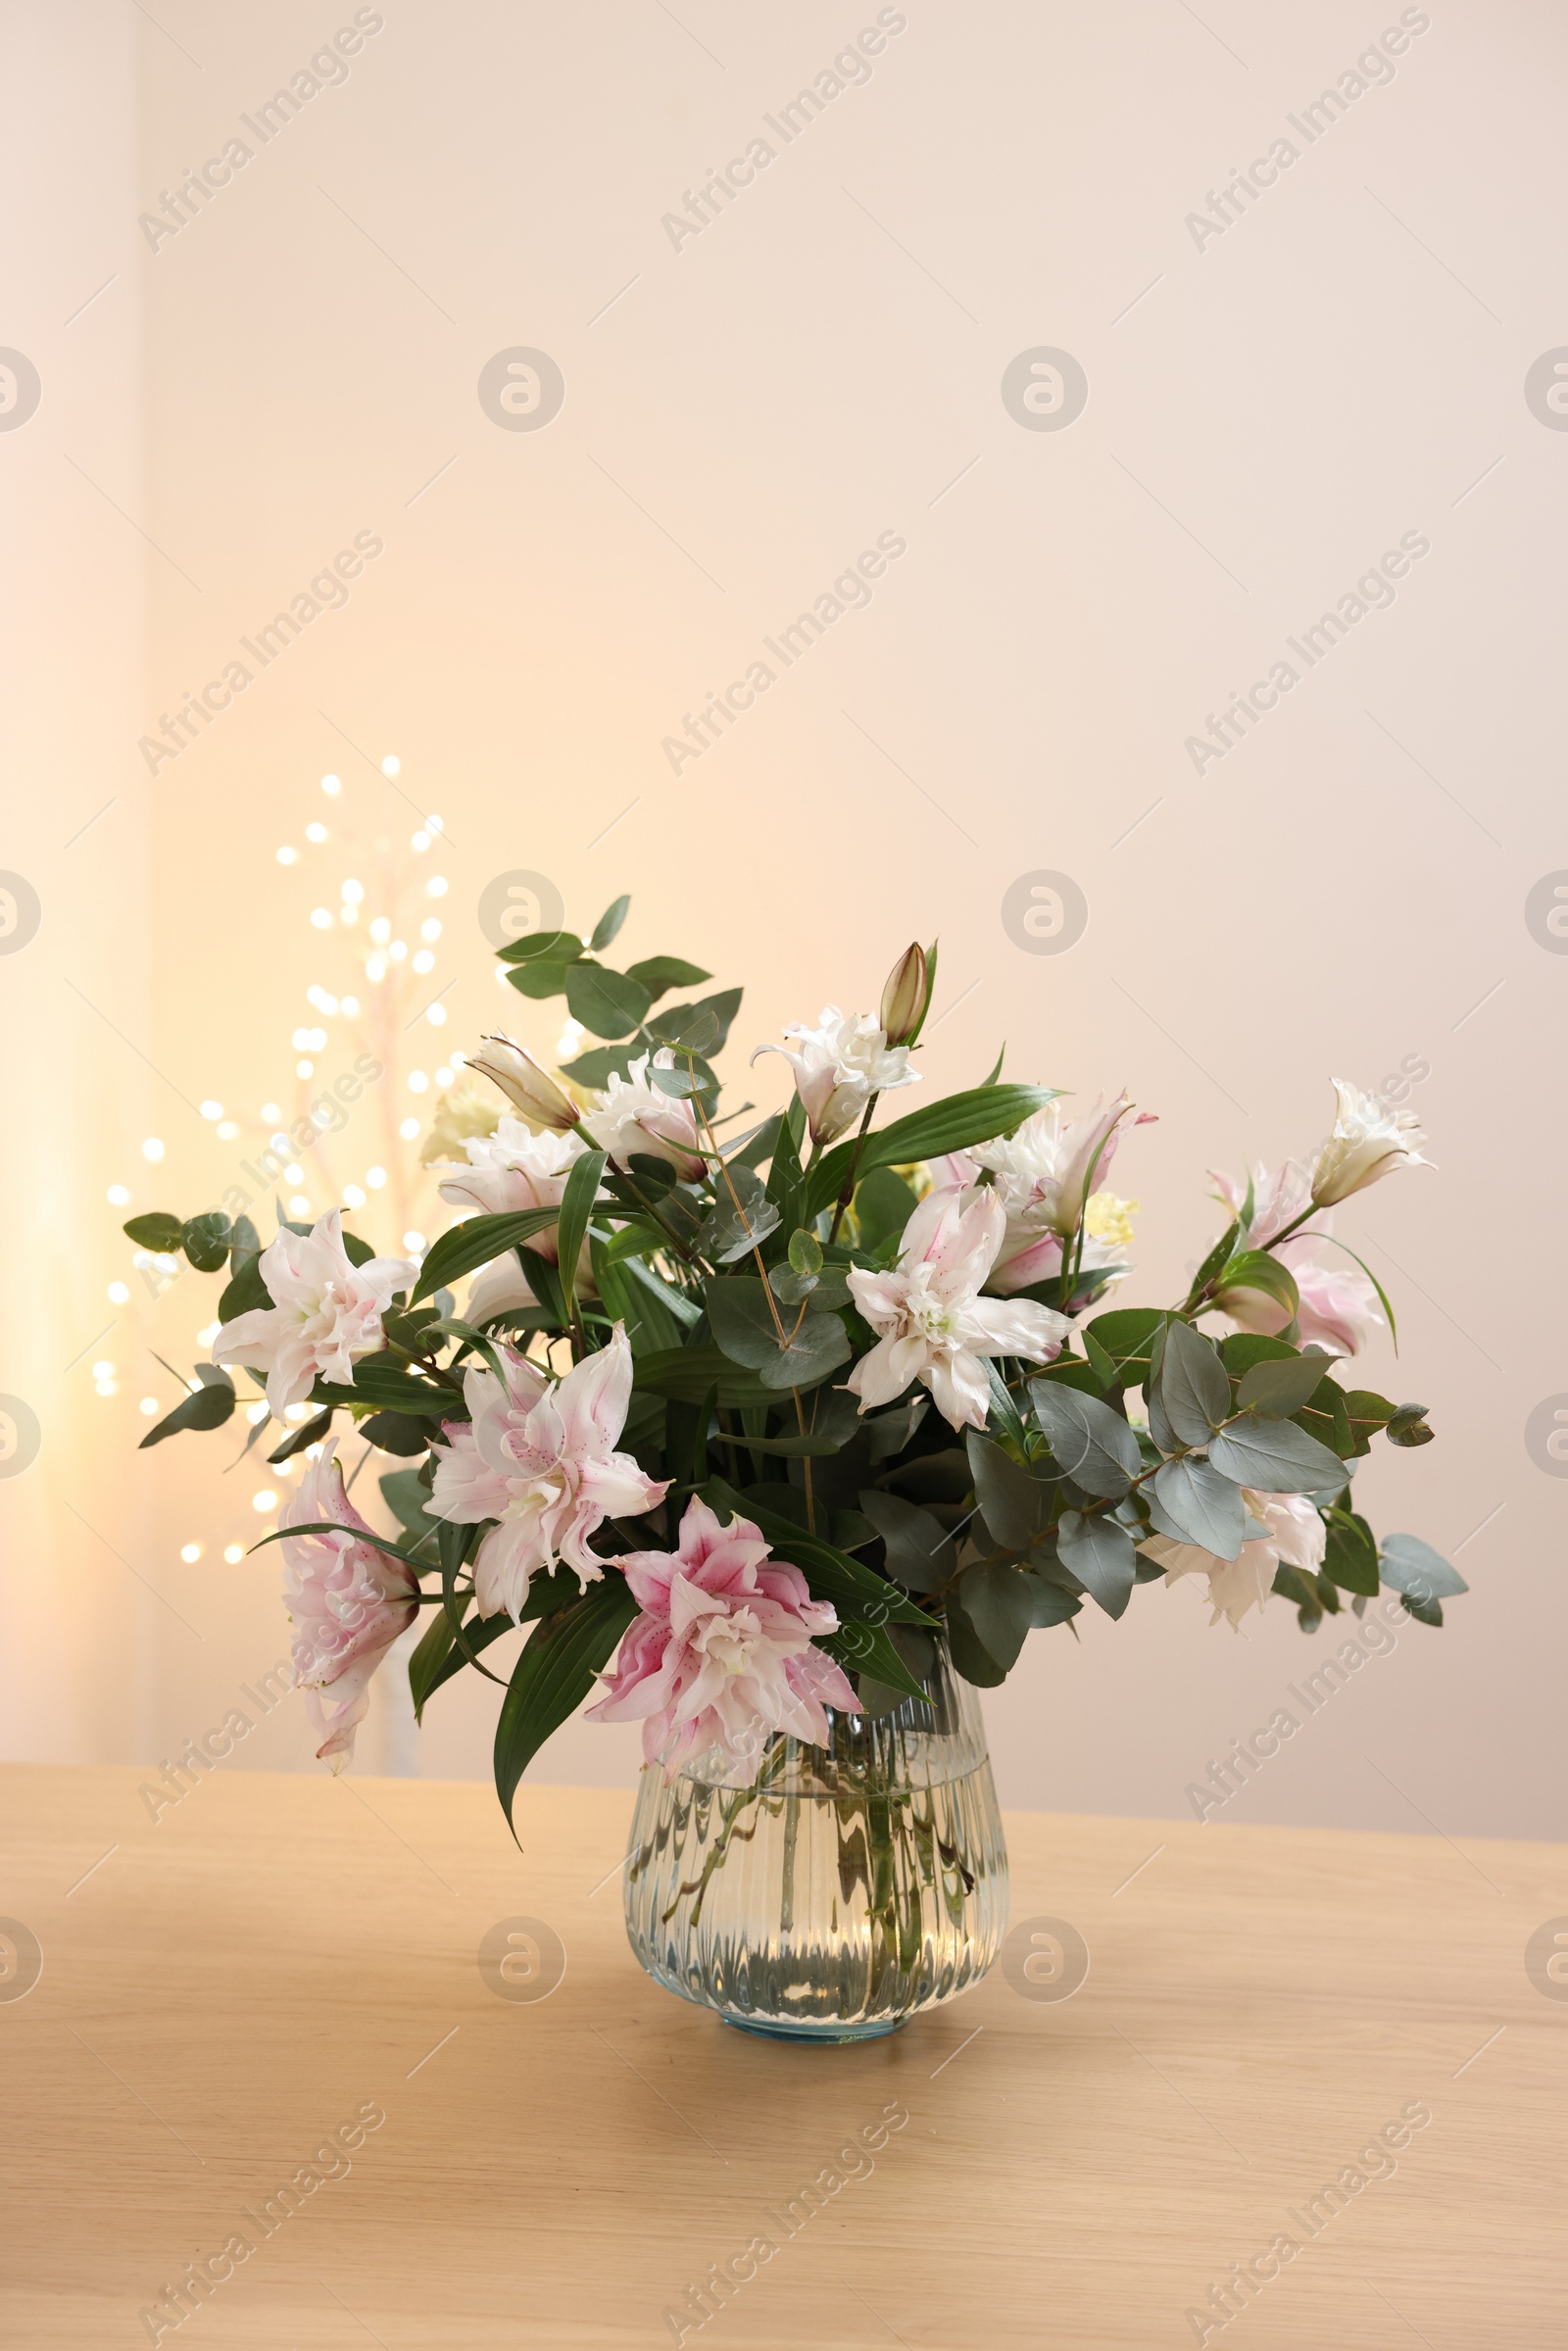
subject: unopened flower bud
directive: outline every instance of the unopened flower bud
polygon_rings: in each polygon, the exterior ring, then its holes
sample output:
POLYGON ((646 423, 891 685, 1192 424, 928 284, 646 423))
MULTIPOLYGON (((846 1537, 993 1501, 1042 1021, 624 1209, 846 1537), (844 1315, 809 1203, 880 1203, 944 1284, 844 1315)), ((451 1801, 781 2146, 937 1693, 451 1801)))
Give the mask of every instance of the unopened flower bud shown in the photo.
POLYGON ((912 943, 890 974, 882 995, 879 1019, 890 1049, 912 1044, 923 1024, 930 1004, 933 973, 925 951, 912 943))
POLYGON ((570 1099, 541 1067, 526 1051, 501 1033, 486 1037, 481 1053, 469 1058, 468 1067, 496 1083, 527 1120, 536 1126, 564 1132, 579 1123, 580 1111, 570 1099))

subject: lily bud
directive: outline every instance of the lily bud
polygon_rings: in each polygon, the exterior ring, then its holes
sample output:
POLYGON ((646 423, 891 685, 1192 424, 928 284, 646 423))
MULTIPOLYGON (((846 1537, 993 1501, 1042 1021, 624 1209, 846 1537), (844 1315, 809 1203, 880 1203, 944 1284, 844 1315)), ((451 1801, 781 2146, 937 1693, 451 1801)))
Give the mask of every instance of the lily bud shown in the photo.
POLYGON ((525 1050, 499 1032, 485 1038, 482 1053, 470 1058, 467 1067, 497 1084, 522 1115, 534 1126, 564 1132, 577 1125, 581 1114, 576 1105, 525 1050))
POLYGON ((934 949, 931 960, 917 944, 911 944, 890 974, 882 996, 879 1018, 889 1049, 911 1044, 916 1038, 929 1009, 933 976, 934 949))

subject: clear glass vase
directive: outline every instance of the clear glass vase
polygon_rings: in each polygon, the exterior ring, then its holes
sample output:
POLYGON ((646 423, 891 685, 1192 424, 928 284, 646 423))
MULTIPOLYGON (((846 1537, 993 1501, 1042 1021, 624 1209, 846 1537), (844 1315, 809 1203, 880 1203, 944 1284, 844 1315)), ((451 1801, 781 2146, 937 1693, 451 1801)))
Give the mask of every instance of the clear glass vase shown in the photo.
POLYGON ((642 1773, 624 1880, 627 1937, 654 1981, 749 2031, 792 2039, 850 2040, 882 2034, 978 1982, 996 1957, 1007 1918, 1007 1861, 977 1692, 957 1676, 941 1640, 923 1701, 906 1700, 891 1713, 870 1717, 828 1710, 829 1738, 822 1747, 771 1734, 749 1780, 716 1749, 691 1760, 667 1785, 658 1764, 642 1773))

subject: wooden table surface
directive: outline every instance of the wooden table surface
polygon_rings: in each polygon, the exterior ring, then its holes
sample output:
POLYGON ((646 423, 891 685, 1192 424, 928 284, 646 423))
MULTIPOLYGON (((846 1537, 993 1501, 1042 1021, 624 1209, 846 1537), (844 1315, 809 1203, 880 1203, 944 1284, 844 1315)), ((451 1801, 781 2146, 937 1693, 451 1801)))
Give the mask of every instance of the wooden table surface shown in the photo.
POLYGON ((152 1820, 134 1769, 6 1769, 0 2038, 4 2053, 4 2339, 24 2346, 259 2346, 268 2351, 689 2344, 933 2351, 1217 2344, 1256 2351, 1562 2346, 1568 1998, 1544 1968, 1538 1931, 1568 1911, 1568 1854, 1556 1847, 1099 1819, 1011 1816, 1013 1969, 886 2040, 843 2048, 779 2045, 737 2033, 645 1980, 623 1942, 616 1868, 631 1805, 626 1794, 523 1788, 518 1855, 483 1787, 216 1772, 152 1820), (1088 1979, 1065 1999, 1050 1972, 1071 1937, 1033 1920, 1064 1921, 1089 1947, 1088 1979), (166 2298, 202 2262, 210 2286, 166 2298))

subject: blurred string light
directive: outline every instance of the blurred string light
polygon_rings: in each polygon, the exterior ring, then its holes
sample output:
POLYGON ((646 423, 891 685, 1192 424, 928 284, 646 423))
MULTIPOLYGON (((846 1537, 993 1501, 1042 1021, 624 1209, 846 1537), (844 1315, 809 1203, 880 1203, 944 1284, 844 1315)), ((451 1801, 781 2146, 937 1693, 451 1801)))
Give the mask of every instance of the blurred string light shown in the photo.
POLYGON ((236 1564, 245 1558, 245 1546, 234 1542, 225 1546, 222 1555, 225 1561, 230 1564, 236 1564))
POLYGON ((321 790, 329 797, 337 797, 341 791, 341 782, 337 775, 328 773, 320 778, 321 790))

